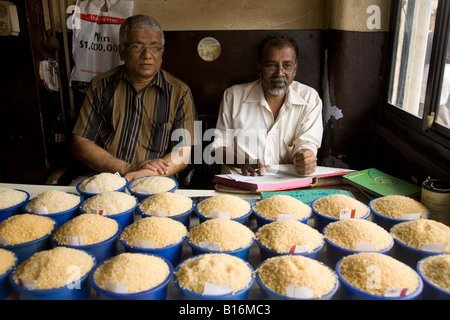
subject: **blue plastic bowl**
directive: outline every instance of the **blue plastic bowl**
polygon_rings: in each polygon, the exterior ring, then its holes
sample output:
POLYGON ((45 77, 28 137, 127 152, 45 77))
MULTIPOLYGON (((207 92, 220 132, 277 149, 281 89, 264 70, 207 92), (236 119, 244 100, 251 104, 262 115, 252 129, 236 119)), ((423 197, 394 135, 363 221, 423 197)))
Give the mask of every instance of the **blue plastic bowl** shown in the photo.
MULTIPOLYGON (((252 239, 251 243, 245 247, 241 248, 231 251, 220 251, 220 253, 224 253, 229 254, 233 256, 235 256, 244 260, 247 260, 249 256, 249 251, 255 240, 256 239, 252 239)), ((191 241, 190 240, 188 236, 188 244, 191 248, 193 256, 209 253, 219 253, 219 252, 206 249, 198 246, 191 241)))
MULTIPOLYGON (((311 207, 314 214, 314 216, 315 228, 320 232, 322 232, 325 227, 330 223, 332 222, 339 221, 339 219, 332 218, 328 216, 322 214, 318 212, 314 209, 314 203, 319 199, 315 199, 311 204, 311 207)), ((371 212, 369 208, 368 212, 363 216, 359 219, 368 219, 371 212)))
POLYGON ((50 217, 56 221, 57 225, 56 227, 58 227, 62 225, 66 222, 74 218, 77 214, 78 210, 82 204, 83 202, 83 198, 79 194, 67 192, 69 193, 79 197, 80 198, 80 202, 74 207, 68 210, 63 211, 58 213, 48 214, 40 214, 32 212, 26 209, 26 207, 28 203, 23 204, 22 209, 24 213, 32 214, 46 217, 50 217))
MULTIPOLYGON (((246 300, 248 296, 248 292, 252 286, 255 280, 254 271, 253 267, 247 262, 246 263, 252 272, 252 276, 249 285, 245 288, 234 293, 225 294, 221 295, 205 295, 197 293, 187 289, 180 286, 175 275, 174 280, 175 285, 181 293, 181 298, 184 300, 246 300)), ((176 274, 184 262, 181 262, 176 268, 174 273, 176 274)), ((192 257, 186 260, 192 259, 192 257)))
MULTIPOLYGON (((194 206, 194 202, 192 201, 192 208, 183 213, 178 215, 166 216, 169 218, 173 219, 182 223, 185 227, 189 229, 190 225, 190 215, 192 211, 194 206)), ((137 207, 137 210, 140 215, 144 218, 149 217, 153 216, 152 215, 145 213, 140 209, 140 203, 137 207)))
MULTIPOLYGON (((409 220, 399 219, 395 219, 390 217, 388 217, 379 213, 372 208, 372 204, 375 199, 371 201, 370 201, 368 207, 369 205, 370 210, 373 215, 373 220, 374 222, 388 231, 396 224, 403 222, 411 221, 409 220)), ((431 213, 429 213, 427 216, 428 219, 431 215, 431 213)))
MULTIPOLYGON (((117 221, 121 226, 123 230, 125 228, 134 222, 134 213, 137 207, 138 203, 136 201, 136 205, 130 209, 126 211, 120 213, 109 215, 104 215, 107 217, 117 221)), ((87 213, 81 206, 80 209, 80 213, 84 214, 87 213)))
POLYGON ((13 206, 8 208, 0 209, 0 222, 16 214, 20 214, 21 212, 22 206, 28 202, 30 197, 29 193, 23 190, 18 189, 14 189, 17 191, 24 192, 26 195, 26 199, 22 202, 13 206))
POLYGON ((118 229, 116 233, 110 238, 101 242, 95 244, 80 246, 76 246, 64 244, 60 244, 53 236, 52 240, 54 246, 62 246, 70 248, 82 250, 87 252, 93 255, 99 263, 115 255, 117 251, 117 243, 116 241, 122 230, 120 224, 118 224, 118 229))
MULTIPOLYGON (((339 282, 337 278, 334 286, 332 290, 326 294, 319 298, 302 299, 289 297, 285 295, 282 295, 272 290, 265 285, 260 278, 259 274, 260 273, 256 272, 256 281, 260 288, 263 293, 264 298, 272 300, 331 300, 335 295, 337 292, 339 288, 339 282)), ((257 269, 258 270, 259 268, 264 262, 261 262, 257 269)), ((333 270, 326 266, 329 269, 334 272, 333 270)), ((324 265, 325 266, 322 262, 318 262, 324 265)))
POLYGON ((143 248, 132 246, 124 241, 123 239, 119 239, 120 243, 124 246, 126 252, 138 253, 149 254, 155 255, 163 258, 168 261, 173 265, 177 265, 181 260, 183 244, 187 236, 184 236, 179 242, 162 248, 143 248))
MULTIPOLYGON (((9 281, 11 286, 18 296, 19 300, 85 300, 89 297, 91 290, 89 283, 88 278, 92 269, 88 272, 81 278, 77 282, 70 285, 66 285, 58 288, 50 289, 28 289, 17 284, 13 279, 13 274, 11 273, 9 277, 9 281)), ((94 256, 94 268, 96 263, 94 256)))
POLYGON ((127 294, 120 293, 116 293, 102 289, 95 283, 94 278, 95 271, 102 265, 105 261, 95 267, 90 276, 89 281, 91 286, 97 294, 98 299, 103 300, 165 300, 167 297, 167 288, 169 284, 173 277, 173 267, 171 263, 165 258, 160 256, 167 264, 169 268, 169 274, 167 278, 160 284, 148 290, 140 292, 127 294))
MULTIPOLYGON (((194 210, 195 214, 198 216, 200 223, 201 223, 207 220, 212 219, 211 217, 207 217, 202 214, 198 211, 198 205, 203 201, 207 200, 207 198, 200 201, 196 204, 195 203, 194 210)), ((233 220, 245 225, 246 225, 249 217, 253 211, 251 204, 250 205, 250 211, 245 214, 239 217, 230 220, 233 220)))
MULTIPOLYGON (((269 219, 265 217, 262 216, 255 211, 253 211, 254 214, 256 218, 257 223, 257 227, 258 229, 264 225, 267 224, 274 222, 275 220, 269 219)), ((312 210, 309 215, 306 217, 297 221, 305 224, 309 221, 307 220, 312 217, 312 210)))
POLYGON ((357 288, 353 286, 345 280, 342 276, 340 272, 340 266, 342 259, 336 264, 336 272, 341 283, 343 289, 341 293, 341 298, 344 300, 414 300, 418 298, 422 292, 423 288, 423 282, 418 273, 413 270, 417 276, 419 281, 419 285, 417 289, 413 292, 409 294, 403 296, 397 297, 387 297, 376 295, 370 294, 357 288))
MULTIPOLYGON (((76 189, 79 194, 85 199, 89 198, 98 194, 99 193, 91 193, 81 190, 80 185, 85 181, 81 181, 76 185, 76 189)), ((128 181, 124 178, 123 178, 125 182, 124 186, 113 191, 123 192, 127 187, 128 185, 128 181)))
POLYGON ((393 255, 396 259, 401 261, 413 268, 415 268, 418 262, 424 258, 431 256, 442 254, 442 253, 433 252, 420 250, 409 246, 394 238, 394 242, 393 255))
POLYGON ((429 258, 429 257, 421 259, 417 264, 416 269, 416 270, 418 274, 419 274, 423 281, 423 289, 421 297, 421 299, 426 300, 449 300, 450 298, 450 292, 445 290, 444 290, 433 283, 425 276, 421 270, 421 265, 425 260, 429 258))
POLYGON ((0 275, 0 300, 3 300, 7 299, 10 294, 12 289, 10 284, 9 281, 9 276, 13 270, 14 270, 18 263, 17 255, 13 252, 12 252, 16 259, 14 264, 4 273, 0 275))
MULTIPOLYGON (((132 190, 133 185, 138 181, 142 179, 148 178, 150 177, 141 177, 143 178, 139 178, 132 181, 128 184, 127 189, 131 195, 135 196, 139 201, 140 202, 151 196, 156 195, 154 194, 144 193, 140 193, 136 191, 132 190)), ((173 178, 164 176, 163 178, 170 179, 174 181, 176 186, 171 189, 166 191, 167 192, 169 192, 174 193, 177 189, 179 185, 177 180, 173 178)))
POLYGON ((324 245, 324 241, 322 241, 322 244, 311 252, 297 253, 281 253, 269 248, 261 243, 257 238, 256 242, 259 247, 260 253, 260 257, 262 261, 272 257, 286 255, 299 255, 314 259, 317 259, 317 257, 319 253, 322 249, 324 245))

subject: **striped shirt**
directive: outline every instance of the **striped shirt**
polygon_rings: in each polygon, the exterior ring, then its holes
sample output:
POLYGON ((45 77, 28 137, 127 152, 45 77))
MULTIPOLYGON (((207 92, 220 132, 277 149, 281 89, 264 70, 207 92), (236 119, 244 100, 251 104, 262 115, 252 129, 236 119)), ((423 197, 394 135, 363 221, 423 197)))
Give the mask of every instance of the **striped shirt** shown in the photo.
POLYGON ((127 78, 124 65, 119 67, 93 78, 90 86, 86 93, 86 97, 74 129, 73 133, 92 141, 116 157, 129 163, 134 163, 150 159, 160 158, 170 152, 174 145, 194 145, 194 122, 197 116, 191 92, 186 84, 170 74, 162 70, 156 74, 151 84, 138 93, 132 84, 127 78), (183 136, 175 141, 171 141, 171 136, 175 129, 186 129, 182 131, 177 131, 176 137, 183 136))

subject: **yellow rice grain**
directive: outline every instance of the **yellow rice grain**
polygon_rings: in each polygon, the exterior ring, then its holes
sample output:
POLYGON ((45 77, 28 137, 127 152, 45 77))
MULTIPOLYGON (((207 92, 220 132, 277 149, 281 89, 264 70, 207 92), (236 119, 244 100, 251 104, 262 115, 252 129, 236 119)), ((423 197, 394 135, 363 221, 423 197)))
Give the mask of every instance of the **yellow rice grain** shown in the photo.
POLYGON ((21 214, 12 216, 9 218, 0 222, 0 237, 4 238, 9 245, 15 245, 32 241, 40 238, 51 233, 55 227, 55 221, 47 217, 30 214, 21 214))
POLYGON ((12 253, 14 252, 4 249, 0 248, 0 276, 4 274, 12 267, 13 267, 17 260, 16 256, 12 253))
POLYGON ((420 271, 422 272, 426 279, 443 290, 444 290, 450 293, 450 254, 439 254, 441 255, 430 256, 422 261, 420 265, 420 271))
POLYGON ((193 204, 192 200, 190 198, 180 194, 164 192, 149 197, 142 201, 139 207, 143 213, 150 215, 152 214, 152 210, 157 211, 163 212, 166 216, 174 216, 182 214, 186 212, 192 208, 193 204))
POLYGON ((415 214, 420 213, 421 218, 427 218, 429 212, 428 208, 419 202, 411 198, 405 196, 397 195, 388 195, 390 196, 381 197, 373 200, 371 205, 374 210, 381 215, 396 219, 402 219, 402 214, 415 214))
POLYGON ((280 214, 284 214, 295 215, 296 220, 301 220, 307 218, 311 213, 311 207, 307 205, 301 201, 291 196, 285 195, 275 195, 268 198, 258 201, 254 206, 254 211, 263 217, 272 220, 276 221, 280 214))
POLYGON ((250 211, 251 207, 250 203, 245 200, 233 195, 217 195, 208 198, 200 202, 197 207, 198 211, 205 217, 211 217, 211 211, 225 212, 230 214, 230 219, 233 219, 241 217, 248 213, 250 211))
POLYGON ((340 217, 341 210, 356 209, 355 218, 361 218, 366 215, 369 211, 369 207, 363 203, 349 196, 341 194, 336 194, 334 195, 326 196, 318 199, 315 201, 313 206, 315 210, 321 214, 335 219, 339 219, 340 217))

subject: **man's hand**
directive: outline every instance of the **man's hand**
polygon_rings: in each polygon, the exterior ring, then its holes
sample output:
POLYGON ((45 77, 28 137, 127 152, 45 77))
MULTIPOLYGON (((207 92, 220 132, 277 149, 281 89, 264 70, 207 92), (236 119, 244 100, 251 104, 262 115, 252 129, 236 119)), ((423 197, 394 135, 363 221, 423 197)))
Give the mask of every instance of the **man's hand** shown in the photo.
POLYGON ((245 176, 264 176, 268 167, 258 159, 256 164, 252 164, 248 163, 244 164, 241 168, 242 174, 245 176))
POLYGON ((294 157, 294 163, 297 171, 301 174, 310 174, 314 173, 315 170, 317 165, 317 159, 314 152, 312 150, 308 149, 303 149, 298 152, 294 157))
POLYGON ((168 173, 169 172, 169 168, 171 165, 171 163, 167 161, 160 158, 156 159, 148 160, 146 160, 139 163, 132 164, 128 164, 126 170, 126 175, 140 171, 146 171, 148 176, 149 175, 164 175, 168 173))

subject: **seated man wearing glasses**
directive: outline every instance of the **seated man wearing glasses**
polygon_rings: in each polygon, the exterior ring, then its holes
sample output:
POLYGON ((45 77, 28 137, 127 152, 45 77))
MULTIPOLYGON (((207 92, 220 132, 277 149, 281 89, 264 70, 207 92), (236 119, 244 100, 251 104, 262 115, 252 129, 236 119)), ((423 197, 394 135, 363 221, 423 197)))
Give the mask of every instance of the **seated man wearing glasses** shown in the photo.
POLYGON ((232 86, 225 91, 221 105, 216 128, 215 139, 212 145, 217 157, 217 151, 222 152, 224 164, 221 169, 225 172, 233 171, 231 167, 239 168, 243 175, 264 175, 266 167, 272 164, 285 164, 294 163, 298 172, 302 174, 310 174, 314 172, 317 165, 316 153, 320 146, 323 132, 322 115, 322 102, 318 94, 314 89, 293 80, 296 74, 298 63, 298 47, 295 41, 288 37, 280 35, 268 36, 258 47, 258 67, 260 79, 250 83, 232 86))
POLYGON ((157 21, 144 15, 129 17, 121 26, 119 35, 120 43, 119 54, 124 63, 110 71, 94 77, 88 90, 73 132, 72 151, 74 156, 94 171, 103 172, 119 173, 130 181, 143 176, 158 175, 171 176, 185 168, 188 162, 194 137, 194 123, 196 112, 190 88, 183 82, 161 69, 164 46, 164 35, 157 21), (178 141, 172 141, 172 132, 178 141))

